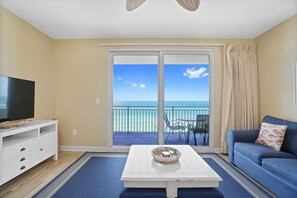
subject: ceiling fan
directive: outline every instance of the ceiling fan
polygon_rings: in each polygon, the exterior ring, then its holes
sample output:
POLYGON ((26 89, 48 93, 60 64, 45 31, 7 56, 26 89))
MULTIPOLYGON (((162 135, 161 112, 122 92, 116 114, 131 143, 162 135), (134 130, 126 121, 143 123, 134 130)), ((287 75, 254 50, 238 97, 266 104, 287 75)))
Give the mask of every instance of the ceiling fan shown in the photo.
MULTIPOLYGON (((200 2, 200 0, 176 0, 183 8, 190 11, 194 11, 198 9, 200 2)), ((126 8, 128 11, 132 11, 141 5, 146 1, 144 0, 126 0, 126 8)))

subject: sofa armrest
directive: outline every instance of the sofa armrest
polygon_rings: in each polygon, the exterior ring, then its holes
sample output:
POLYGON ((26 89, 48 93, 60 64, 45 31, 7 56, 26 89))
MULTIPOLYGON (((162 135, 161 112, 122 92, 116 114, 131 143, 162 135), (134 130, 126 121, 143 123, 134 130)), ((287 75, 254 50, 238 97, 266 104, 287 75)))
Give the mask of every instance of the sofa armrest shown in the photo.
POLYGON ((229 130, 227 134, 228 146, 228 154, 230 162, 234 163, 234 146, 235 142, 248 142, 253 143, 257 139, 259 132, 258 128, 257 130, 229 130))

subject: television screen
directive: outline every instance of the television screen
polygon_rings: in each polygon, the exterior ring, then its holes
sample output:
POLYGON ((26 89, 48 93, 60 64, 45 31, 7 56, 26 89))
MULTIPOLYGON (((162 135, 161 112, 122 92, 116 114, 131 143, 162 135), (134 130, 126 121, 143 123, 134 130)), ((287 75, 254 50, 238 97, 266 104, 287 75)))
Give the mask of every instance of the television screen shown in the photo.
POLYGON ((13 78, 4 76, 0 76, 0 122, 19 120, 23 119, 34 118, 34 104, 35 86, 35 82, 31 81, 13 78))

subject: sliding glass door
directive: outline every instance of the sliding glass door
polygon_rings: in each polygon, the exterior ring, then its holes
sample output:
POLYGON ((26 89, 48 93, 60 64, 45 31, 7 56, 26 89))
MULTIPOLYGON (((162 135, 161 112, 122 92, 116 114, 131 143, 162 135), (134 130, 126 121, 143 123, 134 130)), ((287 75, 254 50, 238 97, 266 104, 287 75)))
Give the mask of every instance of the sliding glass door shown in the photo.
POLYGON ((142 54, 138 55, 125 55, 123 54, 114 56, 113 73, 113 145, 151 144, 157 144, 158 142, 157 136, 158 120, 158 56, 154 55, 146 55, 142 54))
POLYGON ((111 119, 112 127, 111 144, 114 146, 128 146, 134 144, 185 144, 201 146, 209 146, 210 106, 210 55, 196 51, 157 51, 153 50, 148 52, 136 51, 123 51, 111 52, 112 82, 112 102, 111 119))
POLYGON ((165 122, 164 139, 164 144, 186 144, 204 146, 208 146, 209 104, 209 57, 206 55, 193 54, 195 55, 182 55, 177 54, 173 55, 164 55, 164 120, 168 119, 169 122, 165 122), (197 116, 198 118, 198 124, 197 121, 197 116))

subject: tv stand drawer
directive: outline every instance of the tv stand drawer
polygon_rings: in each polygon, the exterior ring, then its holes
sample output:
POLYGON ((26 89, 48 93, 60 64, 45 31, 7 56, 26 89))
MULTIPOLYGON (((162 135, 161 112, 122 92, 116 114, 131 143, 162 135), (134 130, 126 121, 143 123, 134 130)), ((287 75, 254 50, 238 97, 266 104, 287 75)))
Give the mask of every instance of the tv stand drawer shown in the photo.
POLYGON ((36 146, 33 150, 27 151, 27 152, 23 154, 19 154, 19 155, 11 159, 4 161, 2 171, 2 180, 5 181, 6 181, 18 175, 19 174, 24 172, 30 168, 35 165, 38 160, 38 151, 36 146))
POLYGON ((10 158, 15 157, 15 156, 26 152, 30 150, 35 147, 37 147, 37 139, 33 139, 35 140, 24 142, 26 143, 21 143, 11 148, 7 149, 6 148, 3 152, 2 159, 4 161, 10 158))

